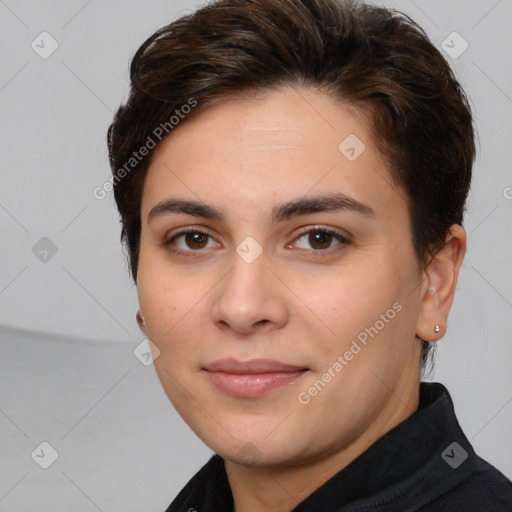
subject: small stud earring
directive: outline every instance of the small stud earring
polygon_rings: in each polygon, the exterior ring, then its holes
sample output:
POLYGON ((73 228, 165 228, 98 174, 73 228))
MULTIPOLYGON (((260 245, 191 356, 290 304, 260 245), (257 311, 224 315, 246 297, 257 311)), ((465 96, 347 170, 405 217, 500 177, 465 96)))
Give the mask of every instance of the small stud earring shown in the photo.
POLYGON ((440 326, 436 324, 435 327, 434 331, 437 333, 438 332, 440 332, 440 326))

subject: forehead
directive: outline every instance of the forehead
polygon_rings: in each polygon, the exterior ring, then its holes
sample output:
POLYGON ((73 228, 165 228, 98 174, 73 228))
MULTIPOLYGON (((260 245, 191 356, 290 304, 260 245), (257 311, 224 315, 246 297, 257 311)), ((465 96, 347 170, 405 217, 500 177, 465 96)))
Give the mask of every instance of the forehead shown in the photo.
POLYGON ((221 101, 182 123, 155 149, 146 178, 143 197, 143 217, 155 203, 174 195, 189 197, 226 208, 242 205, 257 209, 270 208, 278 202, 307 194, 323 194, 339 191, 363 202, 390 204, 401 194, 392 185, 390 175, 380 154, 375 148, 370 131, 368 113, 354 106, 342 103, 325 94, 307 88, 289 87, 281 90, 236 97, 221 101))

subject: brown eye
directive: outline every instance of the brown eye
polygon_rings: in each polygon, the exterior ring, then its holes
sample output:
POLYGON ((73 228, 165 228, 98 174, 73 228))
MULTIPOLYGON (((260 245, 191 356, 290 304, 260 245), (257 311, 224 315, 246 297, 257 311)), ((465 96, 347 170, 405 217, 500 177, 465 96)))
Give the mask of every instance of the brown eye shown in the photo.
POLYGON ((332 235, 326 232, 322 231, 314 231, 309 233, 308 240, 310 244, 313 249, 327 249, 331 244, 333 237, 332 235))
POLYGON ((207 244, 208 240, 208 235, 202 233, 196 232, 194 233, 188 233, 184 234, 185 238, 184 239, 187 246, 191 249, 200 249, 204 248, 207 244))
POLYGON ((201 251, 204 249, 211 249, 216 247, 220 247, 220 244, 214 240, 212 236, 196 229, 189 229, 175 235, 162 243, 168 250, 174 253, 179 253, 183 255, 192 255, 196 253, 200 254, 208 251, 201 251))
POLYGON ((318 252, 326 251, 340 245, 348 245, 351 243, 348 238, 328 229, 317 229, 305 230, 301 235, 297 237, 293 245, 301 249, 318 252))

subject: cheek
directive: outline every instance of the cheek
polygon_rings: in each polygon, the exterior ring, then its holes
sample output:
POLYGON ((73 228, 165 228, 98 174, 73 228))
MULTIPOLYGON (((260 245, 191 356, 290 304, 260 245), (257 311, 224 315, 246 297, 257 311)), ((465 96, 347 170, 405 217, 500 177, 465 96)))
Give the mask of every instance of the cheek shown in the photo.
POLYGON ((137 287, 139 304, 146 320, 147 330, 151 332, 156 341, 171 337, 177 326, 191 313, 194 306, 201 298, 201 292, 204 296, 202 280, 190 279, 190 270, 184 268, 179 271, 167 263, 164 255, 150 249, 141 249, 138 272, 137 287))
POLYGON ((362 262, 358 265, 353 265, 341 268, 335 273, 320 279, 311 279, 307 287, 306 302, 331 329, 337 337, 345 338, 353 335, 378 319, 380 314, 390 307, 397 298, 399 289, 396 282, 385 268, 376 264, 366 265, 362 262))
POLYGON ((155 368, 166 391, 173 402, 180 397, 180 383, 188 382, 190 371, 199 366, 208 334, 211 330, 209 323, 209 301, 208 292, 214 284, 214 277, 210 275, 191 276, 191 270, 185 266, 180 269, 170 266, 160 254, 150 254, 149 250, 145 253, 141 251, 138 275, 138 292, 139 304, 145 319, 147 337, 160 349, 160 355, 155 361, 155 368))
POLYGON ((315 355, 321 363, 316 370, 323 371, 332 366, 340 355, 344 359, 342 373, 346 376, 337 382, 347 378, 360 380, 362 385, 368 376, 369 369, 391 371, 398 364, 403 364, 407 355, 408 344, 414 339, 415 314, 414 295, 409 293, 414 276, 409 266, 394 262, 392 258, 379 256, 377 253, 360 256, 357 263, 340 269, 334 274, 318 280, 305 281, 310 285, 303 288, 308 290, 307 303, 311 310, 317 314, 320 321, 309 315, 309 323, 315 321, 320 327, 321 331, 315 342, 315 355))

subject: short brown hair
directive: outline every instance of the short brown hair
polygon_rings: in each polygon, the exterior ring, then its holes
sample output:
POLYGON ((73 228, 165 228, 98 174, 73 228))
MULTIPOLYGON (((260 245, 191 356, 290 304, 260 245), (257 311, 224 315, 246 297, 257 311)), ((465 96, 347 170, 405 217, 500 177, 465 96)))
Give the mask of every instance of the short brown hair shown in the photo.
MULTIPOLYGON (((133 57, 130 68, 131 88, 126 104, 120 106, 108 131, 109 156, 114 182, 114 192, 122 224, 121 240, 127 249, 131 274, 136 283, 141 229, 140 214, 143 184, 151 156, 137 161, 134 171, 126 172, 126 164, 137 150, 145 145, 157 126, 169 126, 169 118, 192 99, 197 105, 191 115, 195 115, 219 100, 248 90, 262 90, 302 84, 330 93, 333 98, 372 108, 374 142, 389 165, 391 179, 406 192, 411 218, 413 243, 419 262, 423 263, 443 245, 447 231, 452 224, 462 224, 465 202, 469 190, 475 151, 473 120, 466 96, 447 62, 422 29, 404 13, 380 7, 340 0, 220 0, 210 4, 161 28, 145 41, 133 57), (118 171, 124 166, 121 180, 118 171)), ((425 365, 431 344, 423 341, 421 362, 425 365)))

